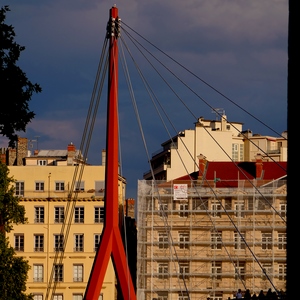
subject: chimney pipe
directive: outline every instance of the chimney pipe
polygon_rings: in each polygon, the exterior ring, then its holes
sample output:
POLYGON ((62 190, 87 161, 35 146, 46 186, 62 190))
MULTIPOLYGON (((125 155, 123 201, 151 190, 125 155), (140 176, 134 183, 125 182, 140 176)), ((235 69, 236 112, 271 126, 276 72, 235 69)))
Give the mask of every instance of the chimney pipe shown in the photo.
POLYGON ((104 149, 102 149, 102 165, 105 166, 106 164, 106 150, 104 149))
POLYGON ((255 157, 256 161, 256 179, 262 178, 263 172, 263 163, 262 156, 259 152, 255 157))
POLYGON ((201 153, 198 157, 199 161, 199 172, 198 179, 202 180, 205 176, 205 172, 207 163, 206 157, 202 154, 201 153))

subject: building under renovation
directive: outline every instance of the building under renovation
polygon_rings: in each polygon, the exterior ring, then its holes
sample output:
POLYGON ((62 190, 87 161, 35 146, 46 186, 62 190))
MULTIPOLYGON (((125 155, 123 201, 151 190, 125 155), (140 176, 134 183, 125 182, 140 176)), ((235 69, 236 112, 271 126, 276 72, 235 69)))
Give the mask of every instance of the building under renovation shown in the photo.
POLYGON ((142 180, 138 181, 138 213, 137 224, 138 228, 137 287, 137 298, 148 300, 192 300, 211 299, 218 300, 232 298, 238 288, 258 294, 260 290, 266 291, 270 288, 274 291, 286 290, 286 162, 266 162, 259 155, 254 162, 208 162, 204 156, 199 156, 199 171, 170 181, 142 180))

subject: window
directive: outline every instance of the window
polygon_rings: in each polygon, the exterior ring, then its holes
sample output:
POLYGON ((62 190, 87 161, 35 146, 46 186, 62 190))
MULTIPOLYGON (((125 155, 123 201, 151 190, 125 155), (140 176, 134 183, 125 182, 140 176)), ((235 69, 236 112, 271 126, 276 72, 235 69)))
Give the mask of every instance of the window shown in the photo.
POLYGON ((18 181, 15 184, 15 192, 17 196, 24 196, 24 182, 18 181))
POLYGON ((44 273, 43 265, 41 264, 34 264, 33 267, 33 281, 36 282, 43 282, 43 271, 44 273))
POLYGON ((35 209, 35 216, 34 223, 44 223, 44 207, 42 206, 36 206, 35 209))
POLYGON ((36 181, 38 182, 35 182, 35 191, 44 191, 44 182, 40 181, 41 182, 36 181))
POLYGON ((75 217, 74 222, 77 223, 84 223, 84 207, 75 207, 75 215, 74 215, 75 217))
POLYGON ((44 250, 44 235, 42 234, 35 234, 34 237, 34 251, 37 252, 43 252, 44 250))
POLYGON ((213 261, 211 267, 211 272, 213 277, 217 279, 221 279, 221 271, 222 271, 221 269, 222 263, 220 262, 213 261))
POLYGON ((225 198, 225 210, 230 211, 228 210, 232 210, 232 200, 229 196, 228 198, 225 198))
POLYGON ((244 211, 245 207, 244 202, 240 202, 242 201, 238 202, 234 204, 235 216, 238 217, 243 217, 245 216, 245 212, 244 211))
POLYGON ((239 148, 238 146, 240 145, 236 144, 232 144, 232 160, 234 161, 238 161, 239 155, 238 156, 239 152, 239 148))
POLYGON ((255 205, 256 205, 257 210, 262 210, 260 211, 265 210, 270 208, 265 206, 267 206, 265 199, 257 199, 257 201, 255 205))
POLYGON ((222 248, 222 234, 221 232, 217 233, 219 232, 211 232, 211 249, 213 249, 217 250, 222 248))
POLYGON ((105 181, 96 181, 95 184, 95 196, 101 197, 101 196, 103 197, 104 196, 105 186, 105 181))
POLYGON ((34 294, 33 296, 33 300, 43 300, 43 295, 41 294, 34 294))
POLYGON ((158 264, 158 268, 159 278, 167 278, 168 276, 168 264, 167 262, 165 263, 160 263, 158 264))
POLYGON ((285 219, 286 215, 287 204, 280 204, 280 215, 283 219, 284 217, 285 219))
POLYGON ((168 292, 159 292, 158 290, 157 295, 157 300, 168 300, 168 292))
POLYGON ((61 207, 55 207, 54 210, 54 222, 57 223, 63 223, 64 221, 64 208, 63 206, 61 207))
POLYGON ((84 191, 84 181, 76 181, 75 184, 75 189, 74 187, 75 191, 84 191))
POLYGON ((190 236, 189 232, 180 232, 179 235, 179 245, 180 249, 188 249, 189 247, 190 236))
POLYGON ((278 264, 278 272, 279 274, 278 279, 282 281, 282 280, 286 280, 287 279, 286 276, 286 270, 287 272, 286 268, 287 269, 285 264, 278 264))
POLYGON ((159 215, 162 217, 167 217, 168 215, 167 216, 168 210, 168 204, 166 203, 160 203, 158 207, 159 211, 159 215))
POLYGON ((218 202, 212 202, 211 206, 212 214, 213 217, 220 217, 221 215, 221 204, 218 202))
POLYGON ((47 161, 45 160, 37 160, 37 165, 43 166, 47 165, 47 161))
POLYGON ((286 233, 278 233, 278 249, 282 250, 286 250, 286 241, 287 243, 286 233))
POLYGON ((245 232, 234 232, 234 245, 235 249, 245 249, 245 243, 243 239, 244 238, 245 240, 245 232))
POLYGON ((273 271, 272 264, 270 263, 262 263, 262 268, 263 268, 262 270, 263 274, 262 278, 265 280, 269 279, 266 277, 271 277, 273 274, 272 275, 273 271))
POLYGON ((55 191, 64 191, 65 189, 64 181, 56 181, 55 184, 55 191))
POLYGON ((190 270, 189 272, 189 262, 187 261, 179 261, 179 271, 181 280, 183 278, 187 278, 189 274, 190 270))
POLYGON ((178 300, 189 300, 190 299, 189 296, 188 292, 184 291, 183 291, 179 293, 178 294, 178 300))
POLYGON ((212 300, 222 300, 223 298, 223 293, 221 292, 215 292, 213 297, 212 295, 210 298, 212 300))
MULTIPOLYGON (((198 210, 207 212, 209 209, 209 205, 208 200, 207 198, 203 198, 197 199, 199 198, 193 198, 192 201, 192 209, 194 210, 198 210)), ((197 190, 196 193, 198 193, 197 190)))
POLYGON ((64 249, 64 238, 63 234, 54 234, 54 251, 63 251, 64 249))
POLYGON ((240 161, 244 161, 244 144, 240 144, 240 161))
POLYGON ((272 249, 272 232, 262 232, 262 249, 272 249))
POLYGON ((182 203, 180 204, 179 205, 179 209, 180 211, 179 216, 182 217, 188 217, 188 204, 186 203, 182 203))
POLYGON ((94 234, 94 251, 97 251, 101 238, 101 234, 94 234))
POLYGON ((236 263, 235 264, 235 279, 238 280, 245 280, 245 262, 239 261, 236 263))
POLYGON ((54 267, 54 281, 57 282, 63 282, 63 265, 61 264, 55 264, 54 267))
POLYGON ((74 234, 74 252, 83 252, 84 250, 84 235, 82 234, 74 234))
POLYGON ((168 234, 165 232, 159 232, 158 235, 159 233, 158 240, 159 244, 159 248, 169 248, 169 243, 168 234))
POLYGON ((83 295, 81 294, 73 294, 72 299, 73 300, 82 300, 83 299, 83 295))
POLYGON ((94 216, 95 220, 94 218, 95 223, 104 223, 104 218, 105 212, 104 207, 95 207, 94 210, 94 216))
POLYGON ((53 300, 63 300, 63 295, 61 294, 54 294, 53 296, 53 300))
POLYGON ((24 234, 15 234, 14 236, 15 246, 14 248, 16 252, 17 251, 23 252, 24 250, 24 234))
POLYGON ((81 264, 74 264, 73 267, 73 281, 76 282, 82 282, 83 280, 83 265, 81 264))

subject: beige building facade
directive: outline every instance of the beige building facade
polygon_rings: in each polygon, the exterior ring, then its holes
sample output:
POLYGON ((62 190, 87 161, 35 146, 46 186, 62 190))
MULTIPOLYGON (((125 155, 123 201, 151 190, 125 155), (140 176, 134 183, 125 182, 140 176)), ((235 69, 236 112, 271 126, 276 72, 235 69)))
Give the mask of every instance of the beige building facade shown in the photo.
POLYGON ((253 134, 251 130, 243 131, 243 123, 237 122, 229 122, 225 114, 218 120, 207 120, 200 116, 195 124, 194 129, 188 129, 181 131, 175 136, 161 144, 162 148, 152 154, 151 163, 152 170, 147 171, 143 175, 143 179, 152 181, 153 177, 158 180, 172 180, 184 175, 198 170, 197 160, 200 153, 204 154, 209 161, 234 161, 238 162, 247 161, 254 161, 257 153, 260 153, 265 161, 287 161, 287 132, 283 132, 280 137, 263 136, 258 134, 253 134))
MULTIPOLYGON (((17 255, 28 261, 31 268, 28 274, 27 288, 26 292, 34 294, 34 300, 82 300, 85 292, 98 245, 100 241, 105 217, 104 204, 105 172, 105 165, 93 166, 80 163, 81 155, 75 148, 73 144, 69 144, 67 150, 44 150, 36 151, 32 154, 26 151, 28 155, 18 161, 26 165, 9 165, 9 175, 15 178, 16 195, 20 196, 20 204, 25 207, 28 224, 14 225, 14 229, 8 235, 10 243, 14 248, 17 255)), ((116 299, 116 285, 115 271, 110 260, 99 299, 116 299)), ((119 203, 124 202, 126 182, 124 178, 119 177, 119 203)))

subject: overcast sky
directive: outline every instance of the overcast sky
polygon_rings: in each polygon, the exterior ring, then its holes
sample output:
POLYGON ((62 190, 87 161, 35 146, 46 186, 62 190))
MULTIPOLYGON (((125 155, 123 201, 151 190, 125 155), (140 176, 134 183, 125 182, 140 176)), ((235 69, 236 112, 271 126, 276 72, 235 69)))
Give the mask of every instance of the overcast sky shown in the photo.
MULTIPOLYGON (((0 0, 1 6, 9 5, 11 11, 7 13, 6 24, 13 25, 16 33, 15 41, 26 48, 22 53, 18 63, 32 83, 39 83, 44 91, 33 96, 29 108, 36 113, 34 120, 29 124, 25 133, 21 131, 20 136, 39 141, 33 143, 33 148, 46 149, 65 149, 71 141, 79 148, 90 103, 98 65, 105 37, 110 8, 116 3, 124 32, 121 29, 122 40, 126 38, 125 30, 132 29, 146 40, 156 46, 151 48, 156 54, 165 53, 203 81, 202 84, 188 72, 184 72, 177 63, 174 68, 180 74, 192 93, 179 88, 177 92, 193 113, 185 113, 184 105, 173 101, 174 95, 169 94, 169 89, 146 67, 147 63, 137 58, 136 62, 144 71, 153 89, 157 87, 156 93, 176 127, 174 132, 194 128, 195 118, 202 116, 206 119, 215 119, 216 117, 211 108, 222 108, 229 122, 242 122, 244 130, 249 129, 255 133, 277 136, 272 130, 280 134, 287 129, 287 84, 288 0, 190 0, 138 1, 132 0, 119 2, 71 0, 49 1, 0 0)), ((147 93, 134 72, 130 76, 139 112, 141 128, 137 120, 125 81, 120 74, 119 93, 120 145, 122 156, 122 174, 127 180, 127 197, 136 198, 137 182, 149 168, 145 145, 150 154, 159 149, 164 141, 169 139, 169 133, 163 130, 153 109, 147 93)), ((101 151, 105 148, 106 120, 105 105, 101 101, 88 156, 88 162, 92 164, 101 164, 101 151)), ((0 137, 0 147, 7 147, 7 140, 0 137)), ((159 59, 167 63, 167 57, 159 59)))

